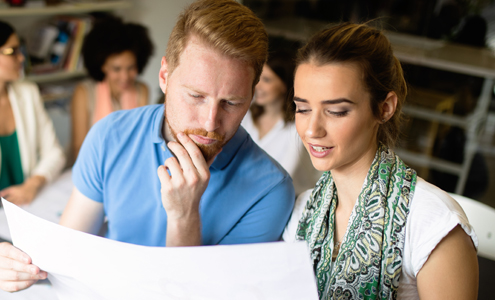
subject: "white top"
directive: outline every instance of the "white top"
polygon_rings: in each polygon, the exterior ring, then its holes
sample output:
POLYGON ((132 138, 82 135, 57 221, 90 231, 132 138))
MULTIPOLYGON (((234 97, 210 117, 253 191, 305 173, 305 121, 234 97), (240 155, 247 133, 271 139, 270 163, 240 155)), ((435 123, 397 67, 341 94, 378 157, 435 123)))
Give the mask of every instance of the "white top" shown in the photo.
MULTIPOLYGON (((33 175, 37 175, 44 176, 47 182, 50 182, 59 175, 65 165, 65 157, 64 152, 57 139, 52 121, 44 108, 37 85, 33 83, 25 81, 15 82, 8 85, 8 94, 16 125, 16 129, 23 172, 25 179, 33 175)), ((0 164, 1 162, 1 148, 0 150, 0 164)))
MULTIPOLYGON (((457 202, 446 193, 446 192, 418 177, 415 191, 407 220, 402 270, 399 286, 398 299, 419 299, 416 276, 428 258, 430 254, 441 240, 453 229, 459 224, 463 229, 471 238, 475 246, 478 247, 478 239, 464 212, 457 202)), ((304 208, 311 194, 311 189, 300 195, 296 201, 294 209, 290 220, 284 232, 283 237, 285 241, 291 242, 295 240, 295 233, 304 208)))
POLYGON ((275 125, 263 138, 259 139, 259 132, 254 123, 250 111, 248 111, 241 124, 249 134, 255 143, 259 146, 268 154, 278 162, 289 174, 292 177, 296 194, 297 195, 306 190, 314 187, 322 173, 314 169, 309 156, 296 130, 295 124, 292 122, 285 124, 284 120, 279 120, 275 125))

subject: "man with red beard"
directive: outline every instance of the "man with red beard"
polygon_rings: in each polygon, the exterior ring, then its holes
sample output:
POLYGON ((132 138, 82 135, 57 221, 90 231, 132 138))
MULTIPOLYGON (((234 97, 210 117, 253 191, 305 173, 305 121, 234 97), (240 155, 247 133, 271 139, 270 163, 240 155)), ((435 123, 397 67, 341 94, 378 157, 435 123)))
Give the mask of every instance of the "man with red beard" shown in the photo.
MULTIPOLYGON (((240 124, 249 107, 267 55, 267 35, 261 22, 249 9, 232 0, 200 0, 190 5, 180 16, 170 36, 165 57, 162 58, 159 81, 166 98, 164 105, 155 105, 113 113, 93 126, 84 142, 73 170, 74 190, 60 222, 64 226, 90 233, 97 234, 106 217, 108 221, 107 237, 119 241, 148 246, 179 246, 254 243, 279 240, 292 210, 295 196, 291 178, 281 167, 254 143, 240 124)), ((0 288, 11 291, 27 288, 37 280, 46 278, 47 274, 32 264, 29 256, 7 243, 0 244, 0 288)))

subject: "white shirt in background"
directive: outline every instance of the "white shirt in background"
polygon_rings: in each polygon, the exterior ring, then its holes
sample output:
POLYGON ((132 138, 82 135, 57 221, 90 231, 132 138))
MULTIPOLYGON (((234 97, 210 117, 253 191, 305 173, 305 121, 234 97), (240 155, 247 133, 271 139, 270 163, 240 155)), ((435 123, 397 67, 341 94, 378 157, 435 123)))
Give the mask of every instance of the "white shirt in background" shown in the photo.
POLYGON ((322 173, 314 169, 309 156, 297 132, 293 122, 285 124, 284 120, 279 120, 274 127, 260 140, 259 133, 253 121, 252 116, 249 110, 241 124, 250 135, 253 140, 259 146, 280 164, 289 174, 292 177, 296 194, 297 195, 306 190, 314 187, 322 173))

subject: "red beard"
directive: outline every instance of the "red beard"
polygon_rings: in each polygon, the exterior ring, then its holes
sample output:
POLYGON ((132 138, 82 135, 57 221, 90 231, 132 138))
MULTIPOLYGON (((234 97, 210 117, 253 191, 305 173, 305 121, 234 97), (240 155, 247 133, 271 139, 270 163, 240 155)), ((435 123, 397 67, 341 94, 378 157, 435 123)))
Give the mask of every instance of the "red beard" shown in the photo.
MULTIPOLYGON (((207 162, 211 160, 219 151, 223 146, 225 144, 224 141, 225 136, 219 134, 215 132, 208 132, 204 129, 186 129, 182 132, 187 135, 195 135, 202 136, 213 139, 217 140, 217 142, 208 145, 195 143, 198 147, 202 153, 206 161, 207 162)), ((168 123, 168 126, 173 137, 177 142, 178 140, 176 133, 168 123)))

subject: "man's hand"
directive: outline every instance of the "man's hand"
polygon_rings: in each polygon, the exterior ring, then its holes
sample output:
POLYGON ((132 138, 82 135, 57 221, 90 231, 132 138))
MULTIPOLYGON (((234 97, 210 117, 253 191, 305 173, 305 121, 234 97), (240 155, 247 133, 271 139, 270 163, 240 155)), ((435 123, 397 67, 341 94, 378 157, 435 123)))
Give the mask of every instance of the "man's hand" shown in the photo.
POLYGON ((41 176, 34 176, 27 179, 23 184, 11 186, 0 191, 0 196, 17 205, 25 205, 29 204, 33 201, 37 194, 39 190, 45 183, 45 178, 41 176))
POLYGON ((0 289, 10 292, 20 291, 27 288, 34 284, 38 280, 47 278, 47 274, 45 271, 41 271, 37 266, 31 264, 31 258, 26 254, 9 243, 0 243, 0 289))
POLYGON ((209 166, 213 162, 214 158, 207 163, 204 158, 200 150, 190 138, 182 133, 178 133, 177 136, 180 143, 174 142, 169 142, 168 147, 178 158, 172 157, 166 160, 164 166, 160 166, 157 171, 161 184, 162 203, 167 213, 167 246, 189 246, 201 244, 201 224, 199 212, 199 204, 201 197, 206 189, 210 178, 209 166), (170 176, 166 170, 170 170, 170 176))

